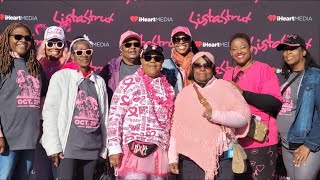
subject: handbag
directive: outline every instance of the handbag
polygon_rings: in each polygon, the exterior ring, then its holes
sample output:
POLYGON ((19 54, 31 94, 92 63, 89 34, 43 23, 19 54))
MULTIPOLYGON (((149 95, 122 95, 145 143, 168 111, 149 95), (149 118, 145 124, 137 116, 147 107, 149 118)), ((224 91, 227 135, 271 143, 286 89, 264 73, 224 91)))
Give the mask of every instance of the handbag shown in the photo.
POLYGON ((129 151, 138 157, 144 158, 148 156, 154 152, 157 148, 158 146, 155 144, 149 143, 138 141, 133 141, 129 143, 128 142, 129 151))
MULTIPOLYGON (((224 126, 220 125, 219 125, 224 133, 225 133, 227 138, 233 143, 233 150, 232 167, 232 171, 237 174, 245 173, 247 170, 247 162, 246 164, 247 155, 243 148, 236 140, 237 139, 231 138, 234 137, 230 133, 226 131, 224 126)), ((198 98, 200 102, 206 109, 207 110, 212 110, 211 106, 210 105, 206 99, 204 98, 195 85, 193 85, 194 88, 197 94, 198 98)))
POLYGON ((253 139, 261 142, 265 140, 268 129, 268 126, 264 123, 261 120, 261 118, 254 115, 252 115, 251 121, 248 134, 246 135, 249 137, 253 138, 253 139))

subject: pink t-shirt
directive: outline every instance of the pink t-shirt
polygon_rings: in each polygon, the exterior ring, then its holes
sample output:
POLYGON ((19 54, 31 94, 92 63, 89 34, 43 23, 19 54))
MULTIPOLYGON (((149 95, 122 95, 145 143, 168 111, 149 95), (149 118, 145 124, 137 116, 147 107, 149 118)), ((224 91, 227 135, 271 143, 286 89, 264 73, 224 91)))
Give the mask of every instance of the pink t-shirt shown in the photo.
MULTIPOLYGON (((244 72, 239 78, 237 85, 245 91, 249 91, 255 93, 264 94, 268 94, 273 96, 281 101, 282 99, 280 91, 279 80, 273 70, 270 66, 264 63, 258 61, 254 61, 253 65, 243 71, 244 72)), ((251 113, 260 117, 264 123, 268 125, 269 130, 265 141, 261 142, 256 141, 249 137, 246 137, 239 140, 240 144, 245 148, 249 148, 262 147, 273 145, 278 143, 278 134, 277 123, 275 119, 267 113, 260 110, 253 106, 249 105, 250 107, 251 113)), ((240 70, 237 65, 235 68, 230 69, 224 74, 223 79, 228 80, 232 80, 238 73, 240 70)))

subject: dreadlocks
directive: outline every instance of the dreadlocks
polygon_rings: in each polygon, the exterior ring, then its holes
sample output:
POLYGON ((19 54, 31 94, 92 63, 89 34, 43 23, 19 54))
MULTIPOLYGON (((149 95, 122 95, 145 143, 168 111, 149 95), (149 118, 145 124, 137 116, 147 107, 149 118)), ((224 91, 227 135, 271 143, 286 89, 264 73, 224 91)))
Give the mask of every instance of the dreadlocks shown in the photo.
MULTIPOLYGON (((0 41, 0 75, 3 76, 11 73, 13 64, 12 58, 10 55, 10 50, 11 52, 9 41, 10 34, 11 34, 13 30, 19 27, 23 27, 27 29, 29 32, 31 36, 32 34, 30 29, 27 25, 20 22, 16 22, 6 27, 6 28, 2 34, 2 37, 0 41)), ((29 73, 34 77, 38 77, 40 73, 40 63, 37 61, 36 56, 34 40, 32 37, 31 45, 30 49, 26 56, 27 60, 26 66, 29 73)))

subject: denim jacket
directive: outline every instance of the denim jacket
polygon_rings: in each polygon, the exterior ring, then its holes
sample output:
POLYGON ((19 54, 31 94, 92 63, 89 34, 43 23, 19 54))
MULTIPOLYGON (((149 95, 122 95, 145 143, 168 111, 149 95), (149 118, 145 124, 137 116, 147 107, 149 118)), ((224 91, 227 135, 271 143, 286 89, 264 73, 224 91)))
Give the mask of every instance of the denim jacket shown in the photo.
POLYGON ((289 130, 288 135, 288 139, 289 143, 298 144, 303 144, 308 147, 312 151, 320 151, 320 69, 316 68, 310 68, 305 71, 301 84, 299 88, 299 92, 297 102, 297 107, 296 112, 295 119, 289 130))

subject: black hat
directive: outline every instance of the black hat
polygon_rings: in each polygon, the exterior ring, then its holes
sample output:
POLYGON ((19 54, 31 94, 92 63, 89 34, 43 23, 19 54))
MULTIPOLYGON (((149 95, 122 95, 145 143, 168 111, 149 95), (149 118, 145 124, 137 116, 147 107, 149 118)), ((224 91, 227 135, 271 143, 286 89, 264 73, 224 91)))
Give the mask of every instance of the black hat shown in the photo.
POLYGON ((306 47, 306 44, 304 39, 298 35, 297 34, 293 34, 291 35, 287 35, 286 39, 281 43, 278 45, 276 49, 279 51, 285 50, 283 49, 287 46, 296 47, 303 46, 301 47, 306 47))
POLYGON ((158 55, 164 56, 163 53, 163 48, 161 46, 155 45, 144 45, 142 49, 141 57, 145 55, 146 54, 148 54, 152 52, 156 53, 158 55))

